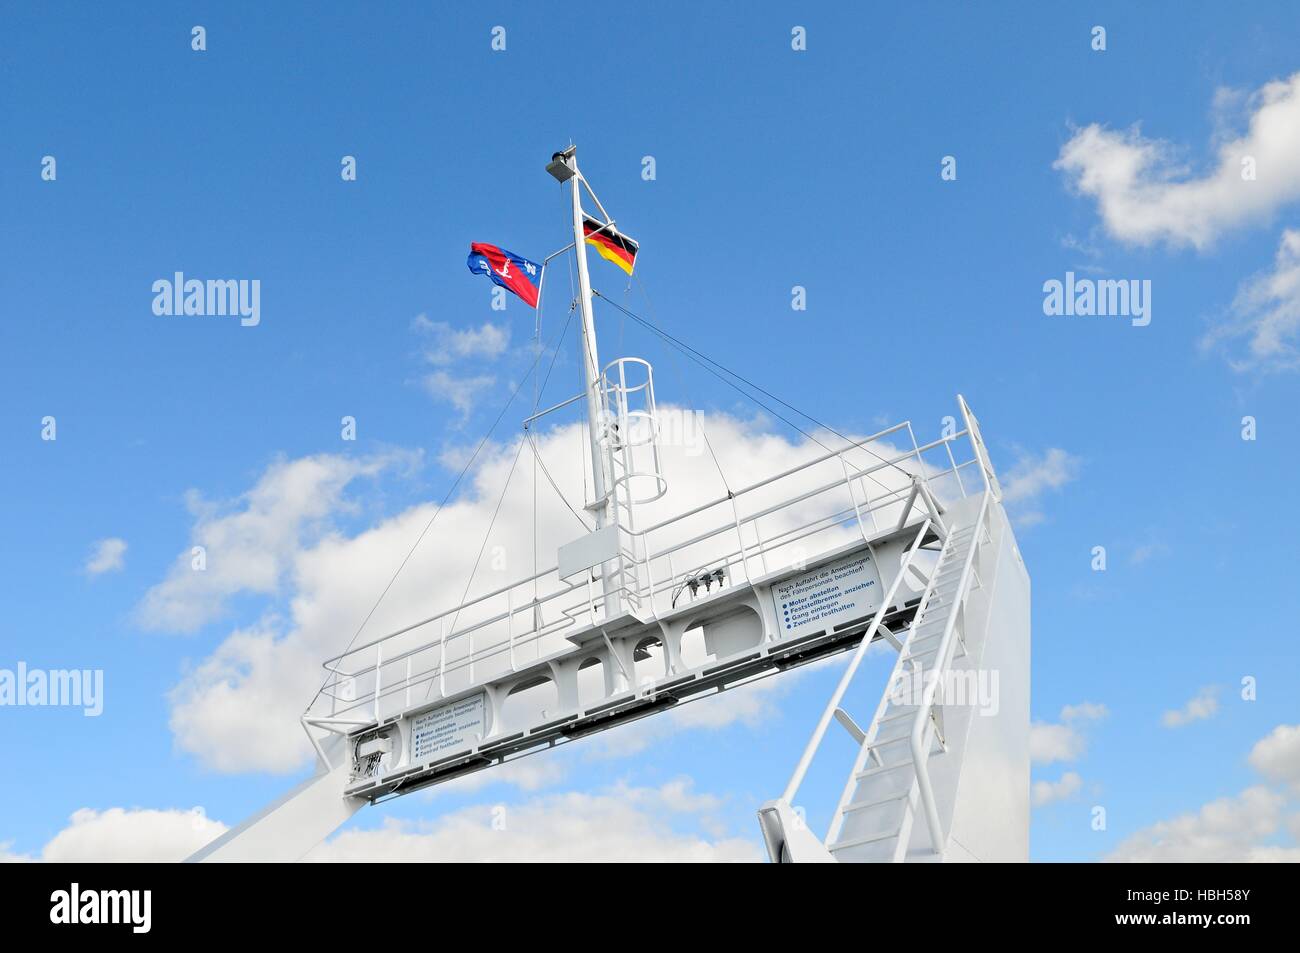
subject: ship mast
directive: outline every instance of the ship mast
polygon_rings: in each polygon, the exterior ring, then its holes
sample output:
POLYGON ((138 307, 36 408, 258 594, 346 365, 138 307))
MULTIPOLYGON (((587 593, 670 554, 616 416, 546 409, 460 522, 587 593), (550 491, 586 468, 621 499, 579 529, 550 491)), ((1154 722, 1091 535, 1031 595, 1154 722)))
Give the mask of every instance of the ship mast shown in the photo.
MULTIPOLYGON (((605 527, 610 519, 609 498, 602 445, 604 420, 600 369, 584 231, 581 190, 586 183, 576 162, 576 146, 571 145, 565 150, 555 153, 546 170, 561 183, 568 181, 571 187, 572 230, 578 277, 578 304, 581 316, 581 344, 587 408, 587 422, 593 484, 593 501, 585 507, 593 513, 597 532, 605 527)), ((605 564, 601 572, 606 620, 619 614, 619 598, 610 567, 605 564)))

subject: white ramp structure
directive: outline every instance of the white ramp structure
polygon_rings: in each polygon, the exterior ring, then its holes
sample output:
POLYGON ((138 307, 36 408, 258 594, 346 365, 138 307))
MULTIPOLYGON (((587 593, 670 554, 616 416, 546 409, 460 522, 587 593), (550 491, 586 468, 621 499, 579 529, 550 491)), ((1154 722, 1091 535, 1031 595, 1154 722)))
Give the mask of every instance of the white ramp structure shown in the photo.
POLYGON ((974 414, 963 398, 941 436, 919 443, 908 421, 800 461, 772 461, 772 473, 677 513, 662 460, 652 366, 634 357, 599 365, 583 230, 582 189, 591 197, 611 232, 614 224, 580 172, 573 147, 555 155, 547 171, 572 189, 574 251, 586 388, 558 406, 586 402, 591 495, 584 505, 596 528, 560 548, 551 567, 346 651, 325 662, 326 683, 302 719, 319 757, 318 774, 190 860, 298 860, 364 805, 408 793, 838 654, 849 662, 783 795, 758 812, 762 833, 773 861, 1026 860, 1028 833, 1029 580, 1001 502, 1001 492, 974 414), (824 838, 811 832, 797 797, 813 760, 834 754, 824 743, 830 731, 847 731, 857 757, 841 766, 845 784, 824 838), (860 665, 873 642, 898 654, 883 696, 869 721, 847 709, 860 665))

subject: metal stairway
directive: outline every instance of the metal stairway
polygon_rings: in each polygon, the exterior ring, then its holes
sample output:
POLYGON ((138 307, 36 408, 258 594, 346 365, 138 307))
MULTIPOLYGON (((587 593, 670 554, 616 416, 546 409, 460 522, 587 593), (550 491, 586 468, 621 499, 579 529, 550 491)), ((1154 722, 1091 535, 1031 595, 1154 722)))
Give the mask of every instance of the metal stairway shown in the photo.
POLYGON ((771 859, 777 862, 883 862, 1020 858, 1028 839, 1019 833, 1028 810, 1028 738, 1027 687, 1027 592, 1014 581, 1001 587, 1005 594, 990 603, 989 572, 997 574, 1007 553, 1023 569, 991 485, 981 495, 956 501, 947 511, 936 502, 924 480, 917 480, 902 519, 916 503, 929 513, 902 559, 884 603, 891 604, 919 549, 941 539, 939 555, 925 583, 913 621, 901 640, 883 624, 879 611, 839 681, 782 796, 759 807, 759 820, 771 859), (810 832, 795 798, 833 720, 839 722, 858 747, 825 839, 810 832), (869 643, 878 630, 899 652, 871 723, 864 731, 842 705, 869 643), (974 709, 964 695, 986 658, 990 627, 1000 635, 992 664, 1014 679, 1006 695, 1014 717, 972 719, 974 709), (964 765, 976 750, 975 760, 1004 763, 1006 769, 991 774, 977 767, 966 790, 967 809, 954 815, 954 801, 964 765), (966 839, 980 842, 978 853, 951 838, 958 819, 966 839), (981 800, 997 797, 1001 813, 989 815, 981 800))
MULTIPOLYGON (((870 726, 862 736, 860 750, 832 821, 826 845, 836 860, 851 862, 894 862, 903 860, 921 793, 910 740, 925 679, 942 678, 950 660, 965 651, 955 635, 944 644, 945 634, 960 623, 959 613, 970 585, 961 585, 976 537, 975 525, 955 530, 946 538, 916 616, 911 625, 870 726)), ((927 759, 943 754, 942 707, 936 702, 930 709, 931 730, 924 731, 922 751, 927 759)))

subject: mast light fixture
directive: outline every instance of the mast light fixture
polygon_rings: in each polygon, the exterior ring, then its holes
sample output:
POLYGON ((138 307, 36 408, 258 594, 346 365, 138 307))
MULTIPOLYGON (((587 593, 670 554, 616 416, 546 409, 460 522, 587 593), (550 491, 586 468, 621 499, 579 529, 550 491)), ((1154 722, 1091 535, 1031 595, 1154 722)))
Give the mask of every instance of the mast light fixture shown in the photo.
POLYGON ((551 162, 547 166, 545 170, 561 183, 568 181, 575 173, 573 165, 573 160, 576 153, 576 146, 572 145, 564 150, 553 154, 551 162))

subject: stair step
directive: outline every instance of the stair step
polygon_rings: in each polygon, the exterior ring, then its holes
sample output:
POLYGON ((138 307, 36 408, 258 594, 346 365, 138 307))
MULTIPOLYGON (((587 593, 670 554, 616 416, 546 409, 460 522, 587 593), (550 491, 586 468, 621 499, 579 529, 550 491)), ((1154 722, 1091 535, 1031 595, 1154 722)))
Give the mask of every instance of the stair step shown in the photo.
POLYGON ((840 841, 836 843, 829 848, 832 853, 838 850, 844 850, 888 840, 895 839, 899 836, 899 832, 896 831, 891 833, 887 833, 844 841, 840 841))
POLYGON ((911 705, 909 706, 895 706, 898 707, 908 707, 910 710, 892 714, 879 720, 878 725, 882 725, 890 723, 906 717, 915 717, 917 706, 911 705))
POLYGON ((862 803, 852 803, 844 808, 843 814, 859 813, 868 809, 893 804, 904 800, 910 797, 910 791, 909 791, 876 800, 862 803))
POLYGON ((932 617, 927 615, 922 617, 921 621, 912 626, 914 631, 928 627, 932 627, 945 621, 946 619, 946 613, 937 613, 932 617))
POLYGON ((910 719, 915 717, 915 712, 907 713, 907 718, 897 717, 886 721, 882 721, 877 728, 876 736, 873 740, 873 744, 884 744, 910 735, 911 726, 910 719))
POLYGON ((872 749, 883 747, 894 744, 901 739, 895 738, 887 739, 882 741, 878 740, 874 740, 867 746, 872 749))
POLYGON ((932 632, 928 632, 922 636, 916 636, 907 640, 906 645, 910 649, 914 649, 922 642, 929 642, 935 640, 935 638, 943 638, 944 632, 942 628, 937 628, 932 632))
POLYGON ((889 862, 895 859, 898 846, 896 841, 883 841, 873 844, 867 844, 855 847, 851 846, 833 855, 841 862, 889 862))
POLYGON ((896 771, 902 768, 913 766, 913 762, 909 759, 892 765, 876 766, 862 770, 854 775, 854 780, 860 782, 889 772, 896 771))
POLYGON ((908 641, 919 642, 933 638, 944 631, 944 624, 947 620, 942 618, 934 620, 928 625, 923 624, 912 628, 909 638, 904 640, 905 645, 908 641))

